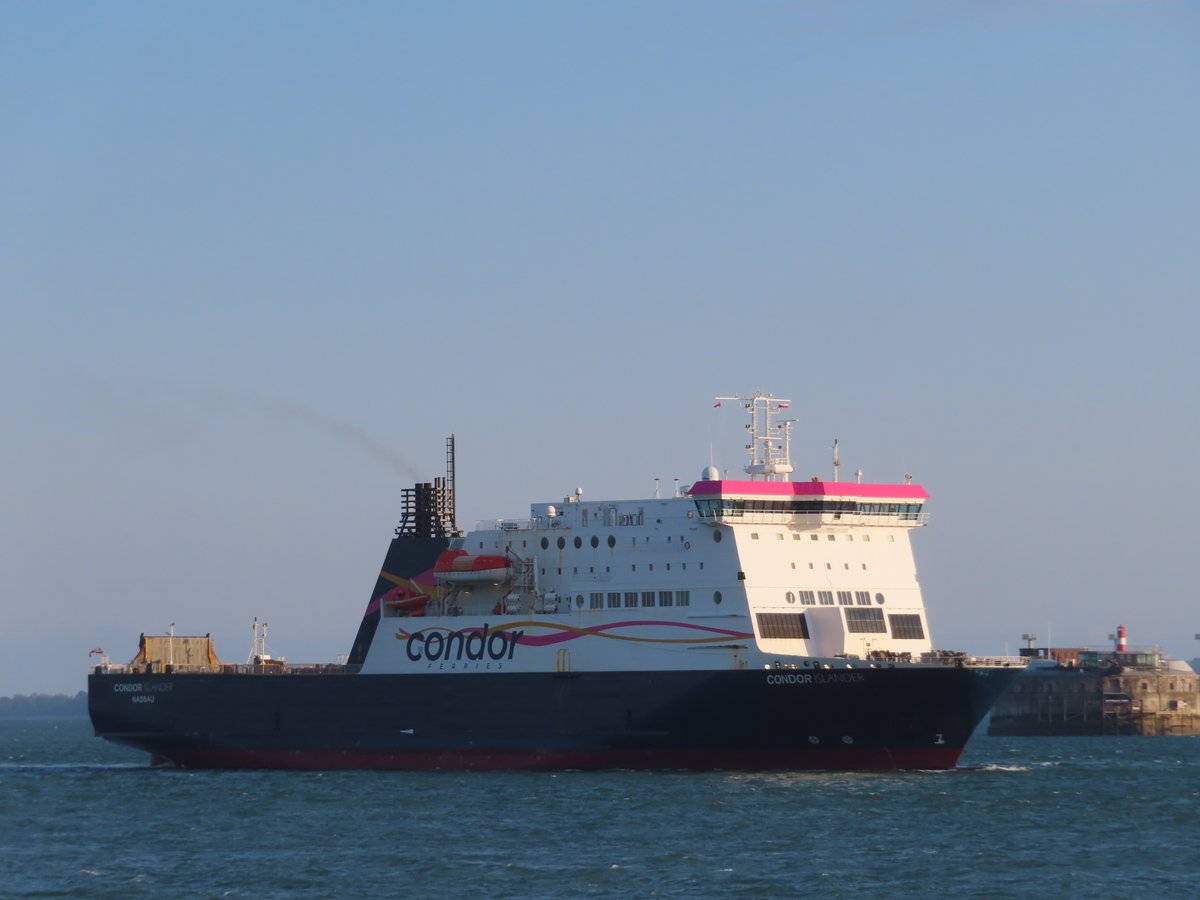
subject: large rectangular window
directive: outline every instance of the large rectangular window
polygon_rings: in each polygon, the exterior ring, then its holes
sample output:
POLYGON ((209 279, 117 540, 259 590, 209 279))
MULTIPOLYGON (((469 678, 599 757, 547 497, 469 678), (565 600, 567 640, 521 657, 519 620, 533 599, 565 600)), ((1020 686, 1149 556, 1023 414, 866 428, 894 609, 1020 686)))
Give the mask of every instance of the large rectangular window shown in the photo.
POLYGON ((920 640, 925 639, 920 614, 890 614, 888 618, 893 638, 897 639, 920 640))
POLYGON ((624 593, 624 608, 636 608, 638 605, 638 593, 633 591, 624 593))
POLYGON ((757 619, 760 636, 765 639, 809 639, 809 633, 806 619, 804 613, 757 613, 757 619))
POLYGON ((670 591, 661 591, 658 593, 659 603, 659 607, 668 607, 673 606, 673 593, 670 591))
POLYGON ((871 606, 871 601, 870 592, 866 591, 856 591, 855 594, 856 603, 860 606, 871 606))
POLYGON ((589 595, 590 603, 589 605, 591 609, 600 609, 604 607, 603 598, 604 600, 603 594, 594 592, 589 595))
POLYGON ((878 609, 854 607, 845 610, 847 629, 848 633, 887 633, 887 628, 884 621, 883 611, 878 609))
POLYGON ((838 591, 837 594, 838 605, 848 606, 853 605, 852 596, 852 592, 848 591, 838 591))
POLYGON ((675 600, 677 606, 690 606, 690 591, 683 590, 683 591, 675 591, 675 600))
POLYGON ((641 603, 642 607, 655 607, 655 593, 652 591, 643 591, 641 595, 641 603))
POLYGON ((618 592, 607 592, 607 608, 620 608, 621 604, 621 594, 618 592))
POLYGON ((818 597, 821 605, 833 605, 833 593, 830 591, 818 591, 818 597))

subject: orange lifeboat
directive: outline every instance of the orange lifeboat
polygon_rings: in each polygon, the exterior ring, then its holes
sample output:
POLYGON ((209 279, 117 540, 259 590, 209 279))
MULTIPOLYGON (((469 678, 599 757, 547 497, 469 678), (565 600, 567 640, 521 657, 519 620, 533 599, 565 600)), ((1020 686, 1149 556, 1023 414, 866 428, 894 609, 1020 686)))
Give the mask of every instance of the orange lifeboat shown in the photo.
POLYGON ((441 553, 434 567, 434 574, 437 579, 450 583, 502 583, 511 577, 511 562, 503 555, 471 555, 461 550, 446 550, 441 553))
POLYGON ((401 615, 423 616, 427 605, 432 598, 428 595, 413 591, 401 586, 397 586, 383 595, 381 599, 385 606, 389 609, 398 611, 401 615))

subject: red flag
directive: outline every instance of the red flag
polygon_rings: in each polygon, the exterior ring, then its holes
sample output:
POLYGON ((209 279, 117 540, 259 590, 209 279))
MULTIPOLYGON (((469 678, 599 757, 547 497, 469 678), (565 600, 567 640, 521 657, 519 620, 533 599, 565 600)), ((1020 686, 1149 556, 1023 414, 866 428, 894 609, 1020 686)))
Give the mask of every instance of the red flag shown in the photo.
POLYGON ((96 647, 90 651, 89 656, 103 655, 104 651, 100 648, 96 647))
POLYGON ((715 403, 714 404, 714 408, 720 407, 721 406, 721 402, 719 401, 715 403))

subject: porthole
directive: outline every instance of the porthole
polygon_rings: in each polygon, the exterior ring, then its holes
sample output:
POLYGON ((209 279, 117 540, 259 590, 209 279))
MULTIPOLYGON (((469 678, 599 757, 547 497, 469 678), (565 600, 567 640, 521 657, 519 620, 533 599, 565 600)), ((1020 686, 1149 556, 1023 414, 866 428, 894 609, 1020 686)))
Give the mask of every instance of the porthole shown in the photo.
POLYGON ((547 537, 541 537, 541 545, 542 549, 548 549, 549 543, 547 537))
POLYGON ((582 608, 584 604, 584 598, 582 594, 576 595, 575 602, 577 607, 582 608))
POLYGON ((884 595, 881 593, 876 593, 875 598, 876 604, 883 605, 885 601, 884 595))
POLYGON ((610 548, 614 548, 616 544, 616 540, 613 535, 609 535, 607 539, 607 543, 610 548))
POLYGON ((786 599, 787 603, 791 604, 795 604, 795 594, 790 591, 786 593, 786 599))
POLYGON ((597 536, 593 535, 590 541, 592 547, 597 548, 599 544, 599 540, 597 536))
POLYGON ((576 549, 580 549, 582 546, 582 541, 581 537, 577 536, 574 539, 574 545, 576 549))
POLYGON ((722 539, 722 532, 718 529, 714 529, 713 534, 713 538, 714 542, 718 542, 719 543, 722 539))
POLYGON ((561 551, 565 546, 565 539, 561 536, 557 538, 557 546, 561 551))
POLYGON ((713 601, 715 605, 720 605, 723 599, 721 591, 715 591, 713 595, 713 601))

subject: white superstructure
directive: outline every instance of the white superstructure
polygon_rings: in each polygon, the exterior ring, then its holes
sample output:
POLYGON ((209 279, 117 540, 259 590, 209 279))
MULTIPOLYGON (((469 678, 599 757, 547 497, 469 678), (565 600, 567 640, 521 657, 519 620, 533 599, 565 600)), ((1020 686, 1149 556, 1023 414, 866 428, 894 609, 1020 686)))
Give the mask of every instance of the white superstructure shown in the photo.
POLYGON ((722 480, 711 466, 697 482, 672 497, 622 501, 583 500, 579 491, 560 502, 532 504, 529 518, 490 521, 455 539, 437 571, 399 584, 392 598, 383 601, 379 631, 364 665, 363 672, 587 671, 886 665, 915 661, 932 651, 910 540, 912 530, 926 524, 925 490, 914 484, 872 484, 790 480, 790 422, 775 419, 790 403, 762 394, 738 399, 750 413, 748 480, 722 480))

